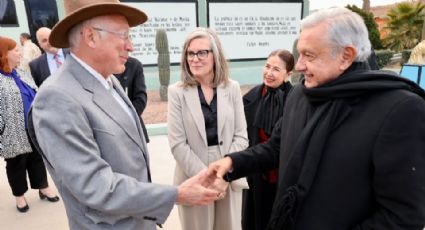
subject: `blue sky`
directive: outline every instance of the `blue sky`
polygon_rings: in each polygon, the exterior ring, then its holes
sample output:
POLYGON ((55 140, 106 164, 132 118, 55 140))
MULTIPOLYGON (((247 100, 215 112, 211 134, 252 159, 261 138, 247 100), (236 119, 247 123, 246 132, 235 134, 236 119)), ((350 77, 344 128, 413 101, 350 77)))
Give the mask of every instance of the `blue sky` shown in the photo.
MULTIPOLYGON (((352 5, 353 4, 354 4, 361 8, 362 6, 362 0, 310 0, 310 10, 332 7, 333 6, 345 6, 348 4, 352 5)), ((402 0, 370 0, 372 6, 384 5, 391 4, 398 2, 402 2, 402 0)))

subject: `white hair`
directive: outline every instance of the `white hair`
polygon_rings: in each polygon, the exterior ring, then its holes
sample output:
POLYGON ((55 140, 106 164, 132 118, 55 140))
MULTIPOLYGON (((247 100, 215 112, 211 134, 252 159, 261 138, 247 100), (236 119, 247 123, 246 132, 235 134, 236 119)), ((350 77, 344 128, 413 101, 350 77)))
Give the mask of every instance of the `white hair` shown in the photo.
POLYGON ((371 44, 368 35, 368 31, 362 18, 356 13, 341 7, 335 7, 327 9, 321 10, 308 16, 301 21, 301 30, 313 27, 325 23, 328 29, 326 36, 333 50, 333 54, 337 53, 342 49, 348 46, 352 46, 357 50, 357 55, 354 61, 366 61, 371 52, 371 44))
POLYGON ((80 40, 81 40, 81 36, 80 32, 84 25, 83 23, 79 23, 71 28, 68 34, 68 38, 70 46, 71 49, 75 49, 79 48, 80 40))
POLYGON ((81 39, 81 30, 86 26, 91 26, 102 27, 105 23, 105 17, 108 17, 104 15, 100 16, 98 16, 84 21, 79 23, 71 28, 68 34, 68 38, 70 46, 71 49, 75 49, 79 48, 80 43, 81 39))

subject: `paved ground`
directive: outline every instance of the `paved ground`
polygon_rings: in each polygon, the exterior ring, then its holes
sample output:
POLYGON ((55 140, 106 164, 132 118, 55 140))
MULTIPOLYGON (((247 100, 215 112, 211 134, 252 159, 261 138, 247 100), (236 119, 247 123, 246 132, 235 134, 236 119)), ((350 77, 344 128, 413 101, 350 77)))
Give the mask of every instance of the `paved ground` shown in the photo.
MULTIPOLYGON (((29 190, 25 195, 31 209, 26 213, 22 214, 17 211, 15 207, 15 200, 8 185, 5 170, 5 162, 0 159, 0 221, 1 225, 0 229, 5 230, 63 230, 68 229, 66 216, 63 204, 62 202, 50 203, 39 199, 37 190, 29 190)), ((157 183, 167 184, 171 184, 175 165, 175 161, 170 152, 167 137, 165 136, 154 136, 150 138, 151 142, 148 144, 151 160, 151 164, 153 181, 157 183)), ((181 230, 176 207, 175 207, 162 229, 167 230, 181 230)), ((50 179, 50 185, 54 185, 50 179)))

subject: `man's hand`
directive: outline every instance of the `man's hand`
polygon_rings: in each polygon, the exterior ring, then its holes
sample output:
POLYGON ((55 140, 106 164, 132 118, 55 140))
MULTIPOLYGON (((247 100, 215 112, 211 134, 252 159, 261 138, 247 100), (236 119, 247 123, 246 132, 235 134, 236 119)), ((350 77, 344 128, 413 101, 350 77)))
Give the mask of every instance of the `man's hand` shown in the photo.
POLYGON ((215 176, 219 178, 223 178, 223 176, 229 172, 232 168, 232 161, 230 157, 226 157, 222 159, 221 159, 210 164, 207 173, 209 178, 213 178, 213 176, 215 176))
POLYGON ((215 200, 224 198, 229 183, 223 180, 223 176, 232 169, 232 161, 230 157, 226 157, 222 159, 212 163, 208 169, 203 170, 193 177, 188 179, 181 184, 178 188, 178 195, 176 203, 182 205, 205 205, 214 202, 215 200))
POLYGON ((218 182, 216 182, 216 175, 209 176, 207 173, 207 169, 200 172, 196 175, 188 179, 181 184, 178 188, 178 194, 176 203, 180 205, 205 205, 213 202, 221 196, 221 192, 214 189, 216 184, 218 189, 218 182))

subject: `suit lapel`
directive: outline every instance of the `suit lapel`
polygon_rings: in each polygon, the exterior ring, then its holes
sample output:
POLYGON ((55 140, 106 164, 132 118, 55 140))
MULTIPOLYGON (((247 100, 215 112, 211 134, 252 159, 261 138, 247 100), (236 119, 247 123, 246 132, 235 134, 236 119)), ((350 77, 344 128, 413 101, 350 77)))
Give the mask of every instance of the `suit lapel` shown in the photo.
MULTIPOLYGON (((125 111, 121 107, 117 101, 113 97, 94 76, 87 76, 91 74, 78 63, 77 63, 75 59, 71 56, 67 58, 66 62, 70 62, 73 68, 68 68, 77 81, 79 81, 83 88, 93 94, 92 99, 95 104, 108 116, 119 126, 123 129, 132 140, 144 151, 144 147, 142 143, 140 135, 136 127, 134 127, 133 122, 129 120, 129 117, 125 111)), ((123 97, 127 104, 129 100, 123 97)))
POLYGON ((184 89, 183 93, 187 107, 190 111, 193 117, 199 133, 206 144, 207 144, 206 132, 205 127, 205 123, 203 113, 201 107, 198 91, 197 87, 186 87, 188 88, 184 89))
POLYGON ((41 75, 42 77, 41 81, 44 81, 47 77, 51 75, 49 67, 47 58, 47 54, 45 52, 44 55, 43 53, 44 57, 44 58, 41 59, 41 63, 42 62, 40 66, 41 66, 41 71, 42 71, 41 75))
POLYGON ((93 93, 93 102, 111 118, 116 124, 120 126, 135 143, 139 145, 141 149, 143 149, 142 144, 140 140, 142 139, 137 129, 133 124, 133 123, 130 119, 135 119, 128 116, 128 115, 122 108, 112 95, 100 84, 96 84, 93 93))
MULTIPOLYGON (((93 97, 93 102, 99 106, 101 110, 102 110, 124 130, 127 134, 139 147, 142 152, 144 158, 148 173, 148 181, 151 181, 150 167, 149 162, 148 155, 146 151, 147 147, 145 143, 143 135, 140 129, 140 120, 135 118, 134 116, 130 118, 126 112, 122 108, 116 100, 98 81, 95 85, 93 97), (128 119, 133 119, 136 123, 136 128, 133 122, 128 119)), ((123 92, 120 87, 117 87, 119 83, 116 79, 113 78, 112 81, 115 89, 121 97, 131 109, 134 115, 135 111, 130 102, 123 92)), ((94 77, 92 78, 97 81, 94 77)))
POLYGON ((218 131, 218 136, 220 137, 224 127, 226 114, 230 111, 231 111, 231 105, 229 105, 229 99, 228 90, 223 85, 219 85, 217 88, 217 124, 218 128, 217 133, 218 131))
POLYGON ((139 116, 133 105, 127 95, 123 90, 118 80, 115 76, 111 76, 111 79, 114 87, 117 92, 121 97, 130 109, 133 117, 131 118, 135 119, 136 124, 138 133, 139 133, 139 137, 142 139, 144 139, 143 129, 142 131, 141 129, 141 125, 139 116))

